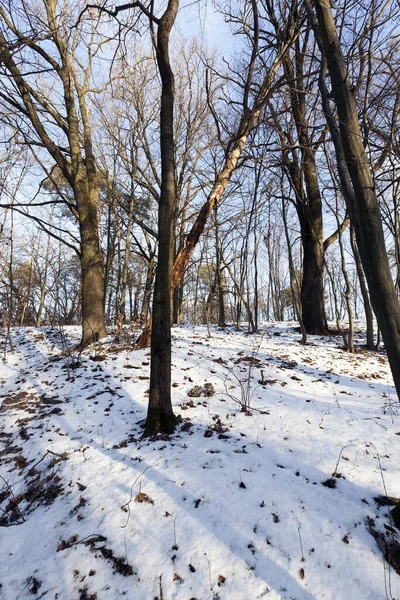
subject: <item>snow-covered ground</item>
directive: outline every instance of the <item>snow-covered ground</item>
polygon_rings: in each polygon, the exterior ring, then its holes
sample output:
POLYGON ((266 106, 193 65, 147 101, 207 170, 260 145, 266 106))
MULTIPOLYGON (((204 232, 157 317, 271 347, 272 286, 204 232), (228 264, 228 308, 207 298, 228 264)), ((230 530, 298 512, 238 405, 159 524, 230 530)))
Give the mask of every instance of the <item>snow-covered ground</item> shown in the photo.
MULTIPOLYGON (((213 329, 211 339, 202 327, 178 327, 173 331, 173 405, 182 420, 175 435, 157 440, 141 439, 141 424, 145 417, 149 380, 149 353, 112 340, 82 353, 61 351, 60 332, 46 328, 13 330, 14 349, 0 365, 0 598, 8 600, 39 598, 66 600, 213 600, 290 600, 357 600, 400 599, 400 577, 383 558, 382 549, 394 547, 399 534, 388 516, 390 508, 374 501, 381 496, 400 497, 400 412, 385 354, 379 353, 346 354, 340 347, 340 339, 310 337, 307 347, 300 346, 294 324, 266 324, 259 335, 213 329)), ((79 340, 79 328, 65 328, 70 348, 79 340)))

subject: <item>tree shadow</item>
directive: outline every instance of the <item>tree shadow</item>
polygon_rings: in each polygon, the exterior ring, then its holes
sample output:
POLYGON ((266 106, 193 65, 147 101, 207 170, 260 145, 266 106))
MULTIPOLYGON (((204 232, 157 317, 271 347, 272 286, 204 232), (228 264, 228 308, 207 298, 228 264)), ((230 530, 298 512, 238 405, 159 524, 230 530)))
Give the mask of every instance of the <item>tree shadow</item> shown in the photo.
MULTIPOLYGON (((296 520, 303 521, 304 535, 307 535, 306 522, 321 522, 327 531, 338 529, 337 514, 346 514, 349 527, 375 513, 372 498, 377 492, 344 480, 338 480, 336 489, 320 486, 332 475, 294 457, 277 452, 270 446, 260 447, 255 436, 251 439, 229 431, 226 438, 219 439, 216 431, 210 439, 203 438, 209 427, 200 423, 194 423, 187 433, 179 432, 170 439, 139 440, 141 429, 127 424, 126 417, 132 409, 136 418, 145 416, 145 407, 123 388, 109 413, 118 424, 117 431, 131 431, 137 436, 136 441, 129 442, 125 449, 109 448, 69 422, 66 415, 54 415, 53 420, 70 439, 79 439, 79 444, 88 446, 105 455, 107 461, 120 463, 127 471, 123 481, 114 481, 115 495, 121 506, 130 497, 131 489, 126 480, 133 481, 142 474, 142 481, 151 483, 171 499, 171 503, 193 520, 213 538, 225 546, 226 555, 233 554, 268 588, 285 598, 299 600, 320 600, 307 589, 307 578, 303 583, 293 575, 294 568, 289 556, 274 560, 279 553, 276 548, 255 542, 256 534, 252 535, 252 527, 257 524, 270 533, 280 525, 272 520, 272 513, 285 520, 292 519, 292 545, 298 544, 296 520), (177 459, 177 465, 161 468, 151 460, 151 454, 159 458, 162 452, 167 456, 170 447, 177 459), (316 486, 315 500, 308 509, 314 519, 304 513, 305 502, 310 500, 310 486, 316 486), (256 507, 259 512, 256 524, 247 522, 245 514, 254 515, 256 507), (140 462, 130 463, 133 448, 142 454, 140 462), (236 521, 229 520, 232 504, 239 515, 236 521), (239 475, 231 469, 234 462, 239 475), (127 408, 120 412, 121 403, 127 408), (278 562, 287 564, 287 569, 278 562)), ((365 527, 352 528, 352 534, 360 545, 365 545, 365 527)), ((106 386, 114 389, 120 386, 120 382, 109 375, 106 386)), ((132 518, 128 525, 128 531, 134 530, 135 523, 132 518)), ((375 546, 371 539, 369 546, 371 550, 375 546)), ((334 536, 347 533, 335 531, 334 536)), ((37 388, 47 391, 36 382, 37 388)), ((297 571, 303 565, 299 560, 297 571)), ((274 532, 270 536, 274 544, 274 532)), ((326 538, 333 534, 325 533, 326 538)))

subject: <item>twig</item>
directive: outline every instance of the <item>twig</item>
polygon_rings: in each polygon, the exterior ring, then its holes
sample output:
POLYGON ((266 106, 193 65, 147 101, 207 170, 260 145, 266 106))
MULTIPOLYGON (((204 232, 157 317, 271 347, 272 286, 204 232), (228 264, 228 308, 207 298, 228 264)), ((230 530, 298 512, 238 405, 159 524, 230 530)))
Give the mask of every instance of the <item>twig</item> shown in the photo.
MULTIPOLYGON (((390 545, 390 535, 389 540, 387 544, 387 548, 388 560, 383 562, 384 566, 385 586, 385 592, 388 599, 390 596, 390 600, 394 600, 391 589, 391 573, 390 550, 391 550, 390 545), (389 563, 388 564, 388 571, 387 582, 386 579, 386 573, 385 562, 389 563)), ((385 496, 388 497, 386 485, 384 478, 382 466, 380 456, 377 452, 377 456, 384 492, 385 496)), ((393 521, 391 512, 388 506, 388 513, 387 515, 393 532, 393 530, 393 521)), ((393 533, 392 534, 393 539, 393 533)))
POLYGON ((50 450, 47 450, 43 457, 32 466, 31 469, 35 468, 35 467, 45 459, 48 454, 61 458, 66 458, 66 453, 62 454, 59 454, 54 452, 50 450))
POLYGON ((211 569, 210 562, 207 556, 208 568, 209 576, 210 590, 213 591, 213 588, 211 576, 211 569))
POLYGON ((24 522, 26 521, 20 509, 15 496, 13 490, 6 480, 5 480, 3 476, 0 475, 0 479, 3 481, 7 488, 7 489, 11 494, 15 505, 22 520, 24 522))
POLYGON ((122 527, 122 528, 126 528, 130 519, 130 505, 133 499, 133 491, 134 487, 139 479, 143 476, 150 467, 149 466, 145 468, 145 470, 140 474, 139 474, 132 484, 130 493, 130 497, 127 503, 123 504, 121 507, 122 510, 127 509, 128 513, 127 519, 125 523, 122 527))
POLYGON ((174 544, 172 548, 172 549, 177 550, 178 548, 176 536, 176 519, 174 519, 173 522, 174 540, 174 544))
POLYGON ((300 546, 301 552, 301 562, 305 562, 305 559, 303 549, 302 541, 300 531, 301 527, 301 523, 299 521, 298 528, 298 533, 300 546))

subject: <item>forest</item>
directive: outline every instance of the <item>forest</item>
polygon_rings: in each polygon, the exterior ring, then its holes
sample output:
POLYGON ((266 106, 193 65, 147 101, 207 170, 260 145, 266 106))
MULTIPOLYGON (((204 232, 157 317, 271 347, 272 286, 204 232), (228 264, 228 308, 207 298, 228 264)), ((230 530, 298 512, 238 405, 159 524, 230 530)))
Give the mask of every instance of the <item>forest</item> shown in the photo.
POLYGON ((121 2, 69 0, 0 0, 0 383, 0 524, 1 530, 0 599, 42 598, 106 600, 125 596, 136 600, 275 599, 283 600, 400 598, 400 447, 400 325, 400 6, 397 0, 254 0, 183 3, 178 0, 121 2), (36 551, 38 525, 44 538, 36 551), (272 534, 260 510, 271 519, 272 534))

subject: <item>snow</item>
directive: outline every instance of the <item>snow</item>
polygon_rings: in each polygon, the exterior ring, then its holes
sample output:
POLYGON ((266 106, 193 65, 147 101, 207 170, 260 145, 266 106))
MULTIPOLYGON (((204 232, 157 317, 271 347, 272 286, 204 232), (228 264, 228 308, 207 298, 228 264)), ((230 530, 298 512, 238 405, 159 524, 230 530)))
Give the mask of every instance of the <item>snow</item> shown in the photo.
POLYGON ((213 328, 209 339, 206 328, 184 326, 173 329, 173 405, 183 419, 175 435, 151 441, 140 437, 148 397, 149 351, 133 349, 126 339, 117 343, 112 337, 79 355, 74 346, 79 339, 79 327, 64 328, 70 350, 62 353, 59 332, 48 328, 13 329, 14 349, 0 365, 1 398, 0 415, 0 598, 8 600, 34 598, 111 600, 123 598, 135 600, 250 600, 262 598, 269 600, 371 600, 400 597, 400 576, 389 566, 369 529, 398 540, 386 506, 379 506, 373 499, 381 495, 400 497, 400 409, 385 353, 360 351, 352 356, 340 349, 340 339, 310 336, 308 346, 301 347, 294 323, 266 323, 259 335, 213 328), (200 397, 187 396, 195 385, 203 389, 200 397), (215 394, 204 395, 204 384, 212 384, 215 394), (250 398, 250 408, 242 413, 240 402, 250 398))

